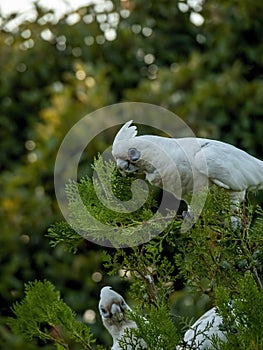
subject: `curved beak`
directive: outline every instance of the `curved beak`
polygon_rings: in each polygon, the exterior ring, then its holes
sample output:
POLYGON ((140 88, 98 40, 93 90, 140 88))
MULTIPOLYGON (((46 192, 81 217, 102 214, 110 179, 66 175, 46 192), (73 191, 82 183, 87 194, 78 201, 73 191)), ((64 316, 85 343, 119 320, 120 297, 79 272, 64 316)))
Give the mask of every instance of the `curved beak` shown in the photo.
POLYGON ((116 161, 117 167, 123 176, 124 175, 127 173, 132 173, 137 171, 139 169, 136 166, 127 160, 117 159, 116 161))
POLYGON ((115 303, 114 303, 111 305, 110 312, 112 316, 110 317, 114 320, 119 322, 119 321, 123 320, 124 317, 123 312, 124 310, 120 307, 121 306, 115 303))
POLYGON ((116 164, 117 164, 117 168, 120 170, 125 171, 127 168, 128 170, 129 164, 129 162, 127 160, 117 159, 116 164))

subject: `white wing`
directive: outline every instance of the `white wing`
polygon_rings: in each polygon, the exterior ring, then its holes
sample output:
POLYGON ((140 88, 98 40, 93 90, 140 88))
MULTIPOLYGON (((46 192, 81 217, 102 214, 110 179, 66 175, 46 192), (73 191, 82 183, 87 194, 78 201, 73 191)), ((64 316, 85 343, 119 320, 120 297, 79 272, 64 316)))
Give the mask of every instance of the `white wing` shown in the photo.
MULTIPOLYGON (((223 321, 221 317, 216 312, 216 308, 212 308, 199 318, 184 335, 184 341, 186 346, 182 348, 188 349, 192 348, 200 350, 203 350, 207 348, 213 349, 211 341, 213 337, 218 336, 221 340, 226 341, 226 338, 223 332, 219 328, 223 321)), ((177 347, 177 350, 181 350, 181 347, 177 347)))
MULTIPOLYGON (((263 162, 243 151, 231 145, 219 141, 203 139, 200 139, 201 150, 196 154, 195 159, 196 165, 198 168, 199 161, 199 157, 205 158, 207 164, 208 176, 211 182, 221 187, 235 191, 256 190, 263 189, 263 162)), ((204 174, 204 169, 199 168, 200 172, 204 174)))

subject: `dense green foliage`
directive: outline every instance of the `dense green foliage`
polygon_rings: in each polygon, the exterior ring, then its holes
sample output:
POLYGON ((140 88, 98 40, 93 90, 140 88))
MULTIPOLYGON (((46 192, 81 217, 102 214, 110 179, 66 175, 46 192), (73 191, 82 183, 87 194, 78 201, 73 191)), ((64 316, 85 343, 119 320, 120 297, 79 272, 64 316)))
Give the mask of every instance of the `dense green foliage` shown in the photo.
POLYGON ((74 341, 81 344, 82 349, 92 349, 91 345, 94 341, 90 332, 89 328, 82 323, 75 320, 76 315, 72 311, 60 298, 59 292, 54 290, 54 286, 48 281, 36 282, 27 284, 25 290, 25 296, 22 302, 14 305, 13 310, 17 318, 17 320, 9 318, 9 323, 13 330, 19 334, 22 334, 25 339, 31 342, 33 338, 39 338, 45 342, 52 341, 58 345, 57 349, 69 349, 69 348, 64 339, 69 341, 74 341))
MULTIPOLYGON (((192 2, 168 0, 164 1, 114 0, 99 4, 94 4, 69 13, 58 20, 52 11, 35 5, 35 19, 14 25, 11 31, 7 28, 20 16, 16 13, 6 19, 0 14, 0 60, 1 64, 0 89, 0 170, 0 223, 1 227, 0 244, 1 273, 0 278, 1 309, 0 326, 0 347, 4 350, 51 348, 45 344, 25 343, 21 337, 14 335, 6 325, 6 317, 12 316, 11 305, 23 297, 24 284, 29 281, 46 279, 52 282, 81 319, 87 308, 97 311, 98 292, 102 285, 110 284, 121 292, 128 290, 129 280, 124 282, 119 278, 122 268, 123 259, 116 257, 118 263, 109 277, 103 263, 102 248, 82 238, 64 222, 54 225, 61 217, 54 194, 53 175, 55 157, 61 141, 72 125, 86 114, 103 106, 122 101, 143 101, 167 107, 185 120, 198 136, 220 139, 234 144, 262 159, 262 145, 263 125, 261 113, 263 100, 262 19, 263 2, 253 0, 238 2, 234 0, 208 1, 198 4, 192 2), (201 15, 201 21, 194 23, 194 15, 201 15), (74 255, 65 250, 65 246, 78 253, 74 255)), ((239 272, 238 264, 243 264, 242 271, 250 270, 262 260, 256 248, 260 229, 253 231, 253 238, 248 248, 243 247, 232 261, 224 252, 223 272, 230 271, 229 266, 239 272)), ((203 298, 198 294, 193 297, 184 292, 182 279, 175 281, 178 297, 172 297, 177 313, 196 317, 204 308, 203 298)), ((94 157, 112 143, 114 135, 113 130, 104 138, 98 138, 90 146, 79 167, 79 175, 84 177, 79 186, 87 185, 94 157)), ((99 321, 89 325, 102 344, 110 344, 110 340, 99 321)), ((173 250, 174 235, 160 255, 165 259, 173 250)), ((186 278, 195 274, 192 262, 188 269, 184 268, 180 274, 186 278)), ((154 208, 154 200, 159 201, 155 192, 143 214, 154 208)), ((224 243, 228 242, 227 233, 220 227, 224 243)), ((191 246, 183 246, 187 253, 191 255, 191 246)), ((114 251, 108 248, 106 253, 112 256, 114 251)), ((177 252, 177 264, 183 258, 177 252)), ((263 203, 259 194, 256 201, 263 203)), ((200 283, 197 276, 193 283, 200 283)), ((134 250, 134 266, 137 251, 134 250)), ((198 236, 203 232, 200 225, 198 236)), ((153 257, 157 258, 157 247, 153 257)), ((211 275, 211 282, 217 279, 211 275)), ((150 260, 151 250, 147 253, 150 260)), ((245 231, 247 237, 251 231, 245 231)))
POLYGON ((234 294, 237 298, 233 299, 233 294, 225 287, 218 287, 216 291, 217 297, 217 302, 220 308, 221 313, 224 318, 224 327, 228 333, 227 339, 229 344, 221 344, 219 349, 250 349, 252 350, 261 349, 263 345, 262 332, 262 312, 261 312, 263 304, 263 296, 262 289, 259 291, 257 284, 250 274, 245 273, 244 277, 238 279, 236 287, 238 293, 234 294))
MULTIPOLYGON (((229 340, 229 345, 217 345, 221 342, 215 338, 216 349, 260 349, 263 340, 262 323, 258 314, 262 307, 262 284, 263 244, 262 233, 263 213, 261 209, 249 203, 241 207, 239 215, 242 219, 242 227, 234 230, 231 225, 231 214, 229 196, 226 190, 212 187, 208 194, 202 215, 191 229, 183 234, 180 229, 183 219, 173 213, 174 217, 169 224, 158 236, 143 244, 126 249, 121 248, 103 253, 102 258, 104 267, 110 275, 115 276, 122 270, 124 280, 129 281, 130 286, 129 290, 137 311, 129 316, 138 323, 138 329, 129 331, 121 343, 124 350, 131 343, 135 349, 135 339, 144 339, 149 349, 175 349, 181 338, 182 324, 189 326, 190 322, 183 316, 177 314, 176 307, 177 292, 176 283, 179 279, 192 293, 201 296, 207 295, 206 307, 216 305, 224 320, 223 326, 229 340)), ((42 335, 41 326, 43 322, 53 327, 58 326, 78 335, 72 340, 78 341, 80 324, 74 321, 74 314, 68 317, 69 308, 57 298, 58 294, 48 282, 43 284, 38 282, 26 287, 26 295, 22 302, 13 306, 16 317, 11 319, 10 323, 15 331, 24 335, 52 341, 68 348, 67 335, 54 339, 46 331, 42 335)), ((100 219, 109 223, 109 230, 103 234, 115 243, 116 238, 110 234, 110 229, 116 222, 129 230, 131 226, 138 228, 138 213, 132 213, 131 218, 124 217, 122 212, 109 213, 108 205, 113 201, 110 195, 105 203, 97 202, 94 217, 98 211, 100 219)), ((72 250, 71 246, 80 247, 80 236, 68 234, 70 225, 66 222, 62 226, 60 222, 53 225, 49 232, 54 246, 66 243, 65 248, 72 250)), ((117 176, 111 162, 104 162, 99 158, 95 161, 98 179, 111 172, 113 177, 113 187, 117 196, 123 196, 123 188, 127 185, 131 186, 131 178, 117 176), (114 179, 117 179, 118 187, 114 183, 114 179)), ((78 190, 85 206, 88 210, 93 207, 95 180, 85 178, 79 182, 78 190), (87 186, 82 186, 83 182, 88 183, 90 196, 86 196, 87 186)), ((67 190, 69 199, 69 210, 78 216, 77 225, 85 225, 86 217, 76 214, 77 207, 71 205, 76 192, 76 186, 69 186, 67 190)), ((92 235, 99 228, 99 222, 89 221, 92 235)), ((81 333, 80 342, 90 341, 90 337, 89 333, 81 333)), ((139 215, 148 220, 148 209, 139 215)), ((100 188, 105 188, 103 181, 100 188)), ((152 214, 157 209, 151 208, 152 214)), ((78 250, 74 251, 78 256, 78 250)))

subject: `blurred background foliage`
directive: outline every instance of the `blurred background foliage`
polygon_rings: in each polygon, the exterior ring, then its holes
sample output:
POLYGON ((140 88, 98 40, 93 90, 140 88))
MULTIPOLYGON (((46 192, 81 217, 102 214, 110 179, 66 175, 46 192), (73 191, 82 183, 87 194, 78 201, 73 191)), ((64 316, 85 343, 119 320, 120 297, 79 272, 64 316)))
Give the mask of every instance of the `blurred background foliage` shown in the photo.
MULTIPOLYGON (((0 278, 1 309, 0 340, 1 349, 35 349, 49 346, 42 344, 25 344, 23 340, 12 334, 5 325, 5 318, 11 314, 10 305, 22 297, 24 282, 47 278, 60 290, 65 301, 83 318, 90 324, 95 336, 100 335, 100 341, 109 344, 109 337, 96 319, 98 296, 101 285, 110 284, 120 292, 127 284, 117 276, 108 277, 101 263, 101 248, 87 241, 76 256, 70 255, 60 246, 52 249, 46 236, 47 228, 61 217, 56 201, 53 186, 53 169, 57 150, 64 136, 73 124, 85 115, 103 106, 123 101, 141 101, 163 106, 174 112, 188 124, 198 136, 219 139, 231 143, 262 159, 263 60, 262 23, 263 2, 253 0, 189 1, 167 0, 163 1, 117 0, 101 0, 57 18, 53 11, 35 4, 35 19, 17 24, 16 20, 20 15, 15 12, 7 17, 0 14, 0 60, 1 64, 0 87, 0 223, 1 227, 0 242, 1 273, 0 278)), ((83 165, 87 170, 96 155, 112 143, 113 133, 111 138, 92 144, 83 165)), ((194 301, 187 296, 186 309, 194 301)), ((180 309, 185 304, 181 298, 180 309)))

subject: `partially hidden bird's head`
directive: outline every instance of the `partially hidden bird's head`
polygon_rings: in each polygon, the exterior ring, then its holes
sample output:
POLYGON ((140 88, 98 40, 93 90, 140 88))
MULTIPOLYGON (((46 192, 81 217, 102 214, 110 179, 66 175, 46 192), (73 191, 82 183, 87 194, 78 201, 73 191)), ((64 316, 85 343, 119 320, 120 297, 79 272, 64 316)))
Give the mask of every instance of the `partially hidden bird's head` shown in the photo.
POLYGON ((115 137, 112 148, 112 154, 116 161, 117 166, 121 173, 125 174, 126 173, 130 173, 134 172, 138 170, 136 163, 140 157, 140 152, 134 145, 135 138, 137 134, 137 130, 136 126, 131 126, 132 120, 124 124, 115 137))
MULTIPOLYGON (((137 326, 133 320, 129 319, 129 315, 127 315, 127 311, 134 313, 131 309, 127 304, 121 295, 114 291, 110 286, 107 286, 102 288, 100 293, 99 310, 103 323, 105 327, 112 336, 113 342, 112 350, 121 350, 122 348, 119 344, 120 339, 125 336, 125 331, 132 328, 136 330, 137 326)), ((138 349, 142 349, 146 348, 144 341, 140 340, 140 347, 128 345, 127 350, 138 349)), ((138 340, 136 340, 134 344, 138 344, 138 340)), ((134 336, 131 337, 135 340, 134 336)))
POLYGON ((116 162, 117 167, 122 174, 138 172, 141 173, 152 173, 155 169, 151 162, 152 158, 152 154, 154 149, 154 143, 150 140, 148 136, 137 136, 137 130, 136 126, 132 125, 133 121, 131 120, 124 124, 115 137, 112 147, 112 154, 116 162))
POLYGON ((120 325, 126 321, 126 311, 130 309, 121 295, 114 291, 110 286, 107 286, 102 288, 100 293, 99 310, 104 325, 107 329, 112 325, 120 325))

